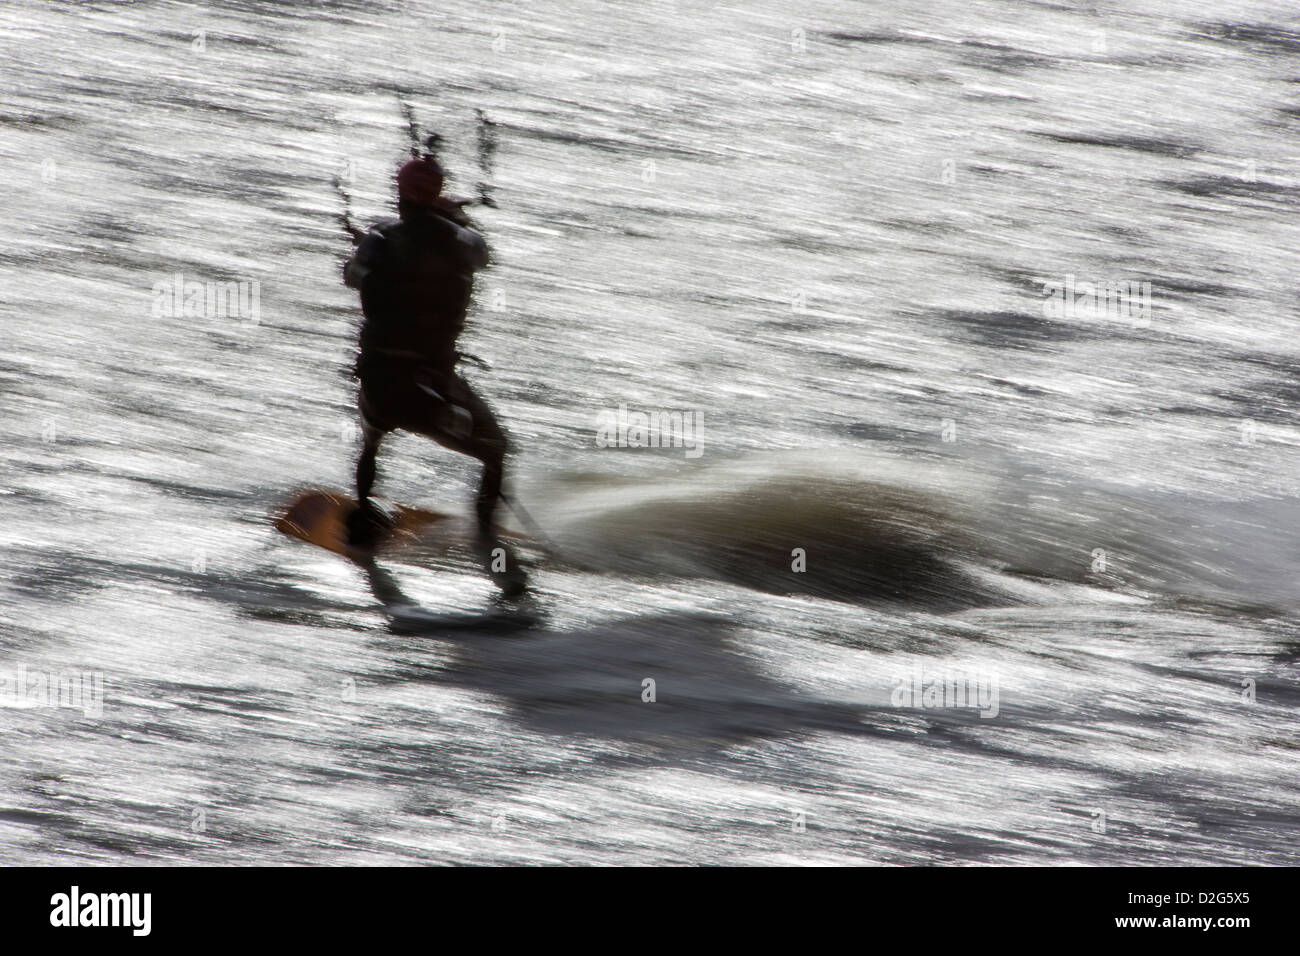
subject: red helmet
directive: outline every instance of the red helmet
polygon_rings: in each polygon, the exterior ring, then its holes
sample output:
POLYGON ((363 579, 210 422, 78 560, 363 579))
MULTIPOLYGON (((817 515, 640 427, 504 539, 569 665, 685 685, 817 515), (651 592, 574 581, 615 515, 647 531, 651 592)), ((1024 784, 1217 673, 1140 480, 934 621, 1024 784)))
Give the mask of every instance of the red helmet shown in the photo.
POLYGON ((424 207, 433 205, 440 195, 444 180, 444 171, 435 161, 424 158, 410 160, 401 167, 397 174, 397 188, 399 199, 424 207))

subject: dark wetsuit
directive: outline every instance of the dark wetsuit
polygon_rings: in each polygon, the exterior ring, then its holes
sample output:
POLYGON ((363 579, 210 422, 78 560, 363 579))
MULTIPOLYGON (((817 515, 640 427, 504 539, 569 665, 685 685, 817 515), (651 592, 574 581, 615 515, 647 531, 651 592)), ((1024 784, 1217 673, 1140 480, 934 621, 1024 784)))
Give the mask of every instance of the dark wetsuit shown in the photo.
POLYGON ((461 215, 455 220, 432 212, 402 208, 403 218, 379 223, 366 235, 344 271, 347 284, 360 290, 364 316, 356 374, 361 384, 359 401, 366 446, 357 470, 358 498, 365 503, 374 480, 374 455, 384 434, 397 428, 428 436, 448 448, 472 456, 485 465, 476 505, 480 526, 487 529, 501 490, 506 439, 490 408, 455 371, 457 345, 472 292, 473 273, 489 261, 486 243, 461 215))

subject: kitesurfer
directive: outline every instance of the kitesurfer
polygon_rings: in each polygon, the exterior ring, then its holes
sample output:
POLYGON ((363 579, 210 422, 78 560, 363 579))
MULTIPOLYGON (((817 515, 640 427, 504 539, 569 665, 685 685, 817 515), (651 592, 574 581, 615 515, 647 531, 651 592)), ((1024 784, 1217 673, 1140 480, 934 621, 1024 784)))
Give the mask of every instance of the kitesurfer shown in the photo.
POLYGON ((477 459, 484 466, 475 503, 477 529, 476 552, 495 581, 508 595, 524 590, 526 578, 511 551, 494 532, 494 515, 501 498, 508 442, 492 410, 455 369, 461 354, 456 348, 471 300, 474 274, 489 264, 489 248, 458 202, 443 194, 445 171, 431 154, 407 161, 397 173, 398 218, 377 223, 365 234, 344 270, 345 284, 360 291, 364 319, 355 374, 360 383, 358 402, 362 428, 362 449, 355 469, 358 506, 347 519, 349 545, 360 552, 372 549, 390 521, 371 499, 377 471, 376 459, 383 437, 397 428, 426 436, 445 447, 477 459))

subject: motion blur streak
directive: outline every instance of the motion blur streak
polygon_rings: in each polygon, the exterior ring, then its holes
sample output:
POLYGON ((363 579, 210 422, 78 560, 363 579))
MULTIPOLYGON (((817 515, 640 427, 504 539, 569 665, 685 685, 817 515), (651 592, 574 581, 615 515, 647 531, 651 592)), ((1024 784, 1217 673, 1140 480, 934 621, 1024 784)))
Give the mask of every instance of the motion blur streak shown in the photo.
MULTIPOLYGON (((0 707, 0 863, 1300 863, 1297 776, 1297 335, 1300 38, 1293 4, 942 2, 596 3, 359 2, 87 3, 10 0, 0 7, 0 175, 8 185, 0 271, 0 671, 103 675, 103 716, 59 706, 0 707), (274 532, 268 515, 301 486, 347 487, 357 439, 349 368, 359 313, 339 270, 348 249, 332 179, 344 178, 359 222, 390 214, 392 174, 407 148, 399 98, 446 138, 451 193, 475 193, 475 108, 497 122, 496 208, 475 211, 494 251, 464 345, 494 367, 468 370, 515 440, 516 491, 561 552, 533 573, 546 625, 526 633, 455 640, 392 634, 359 568, 274 532), (623 407, 701 412, 704 451, 597 447, 597 421, 623 407), (918 672, 996 680, 997 717, 962 708, 893 707, 890 692, 918 672), (1150 283, 1150 315, 1046 314, 1045 290, 1072 281, 1150 283), (257 309, 154 310, 154 288, 175 279, 238 284, 257 309)), ((390 500, 468 513, 475 466, 416 438, 395 438, 380 489, 390 500)), ((461 547, 406 550, 387 569, 427 608, 482 607, 493 589, 461 547)))

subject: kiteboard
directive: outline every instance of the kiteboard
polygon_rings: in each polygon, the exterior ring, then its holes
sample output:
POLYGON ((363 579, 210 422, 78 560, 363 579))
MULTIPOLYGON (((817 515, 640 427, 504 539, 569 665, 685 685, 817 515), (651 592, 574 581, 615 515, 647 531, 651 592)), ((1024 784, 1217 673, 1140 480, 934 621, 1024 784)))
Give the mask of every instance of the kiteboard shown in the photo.
POLYGON ((391 522, 373 548, 356 548, 347 543, 346 517, 358 506, 355 499, 341 492, 313 488, 299 494, 276 519, 275 526, 282 533, 357 561, 365 560, 381 550, 387 550, 415 540, 421 532, 443 522, 449 521, 453 516, 440 512, 397 505, 387 511, 391 522))
MULTIPOLYGON (((390 522, 372 548, 356 548, 347 543, 346 519, 356 506, 355 499, 340 491, 311 489, 298 493, 275 518, 275 527, 282 533, 352 560, 364 570, 373 592, 388 614, 391 631, 403 634, 440 634, 451 631, 500 633, 533 626, 541 622, 543 616, 528 603, 493 606, 481 611, 438 612, 423 607, 406 596, 393 575, 376 564, 376 554, 392 555, 443 529, 452 532, 460 522, 455 516, 443 512, 396 505, 385 510, 390 522)), ((498 529, 500 535, 518 544, 528 545, 530 538, 498 529)))

